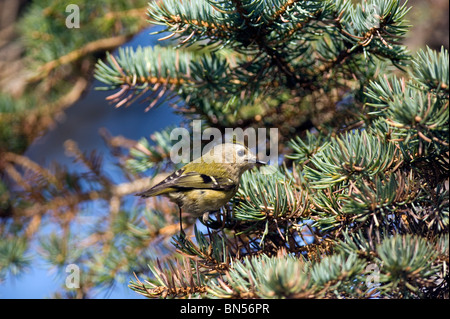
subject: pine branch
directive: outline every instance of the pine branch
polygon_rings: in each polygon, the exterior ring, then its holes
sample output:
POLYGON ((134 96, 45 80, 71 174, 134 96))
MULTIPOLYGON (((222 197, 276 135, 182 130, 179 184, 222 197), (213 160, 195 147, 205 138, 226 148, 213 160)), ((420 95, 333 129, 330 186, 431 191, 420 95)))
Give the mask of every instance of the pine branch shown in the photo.
POLYGON ((210 273, 217 274, 217 272, 221 273, 229 267, 230 257, 236 254, 236 251, 232 251, 231 245, 230 245, 228 240, 225 236, 221 236, 217 233, 214 233, 209 236, 209 241, 194 225, 194 232, 197 244, 195 244, 189 239, 183 236, 177 236, 173 237, 174 245, 183 255, 196 260, 198 269, 199 269, 204 273, 210 273))
POLYGON ((24 239, 17 236, 4 236, 7 234, 2 234, 0 242, 0 281, 3 281, 8 274, 16 276, 26 271, 30 268, 32 261, 28 243, 24 239))
MULTIPOLYGON (((222 89, 207 87, 217 92, 224 92, 230 98, 245 92, 254 94, 262 89, 266 90, 276 77, 278 83, 283 83, 289 88, 299 87, 302 96, 316 90, 321 78, 331 70, 345 65, 350 57, 357 58, 361 53, 388 58, 398 63, 407 58, 400 46, 389 46, 388 41, 403 36, 407 29, 402 24, 403 17, 407 10, 395 1, 387 0, 383 3, 379 27, 366 31, 363 20, 367 18, 369 7, 376 5, 370 4, 362 9, 358 6, 354 8, 346 3, 333 5, 314 1, 309 3, 290 1, 286 2, 274 1, 271 5, 260 0, 251 2, 239 1, 227 3, 207 2, 199 0, 185 2, 164 2, 164 4, 150 4, 149 15, 154 23, 166 25, 171 37, 175 35, 179 38, 185 37, 180 44, 190 45, 200 41, 206 40, 205 44, 211 48, 221 43, 220 47, 229 47, 237 52, 252 56, 253 60, 240 62, 229 74, 221 73, 220 85, 222 89), (347 34, 352 35, 344 29, 358 25, 356 32, 367 31, 360 42, 354 43, 359 36, 347 36, 342 39, 343 46, 327 64, 321 64, 311 72, 310 67, 314 60, 307 58, 308 54, 312 47, 302 44, 305 38, 317 40, 329 35, 337 40, 336 28, 341 19, 345 25, 340 24, 339 28, 347 34), (324 26, 318 23, 325 18, 329 21, 336 20, 330 25, 324 26), (369 45, 375 35, 380 41, 375 45, 369 45), (277 33, 288 34, 289 38, 276 36, 277 33), (217 36, 212 30, 220 29, 221 34, 217 36), (266 81, 266 74, 270 74, 272 81, 266 81), (353 12, 342 17, 344 10, 353 12), (391 31, 390 35, 383 34, 387 29, 391 31), (280 22, 273 22, 274 14, 280 22), (290 7, 289 13, 284 16, 287 7, 290 7)), ((134 88, 145 91, 149 89, 147 82, 154 84, 159 80, 143 80, 138 72, 133 72, 115 80, 116 85, 122 84, 124 92, 134 88)), ((108 76, 103 69, 96 74, 103 82, 108 83, 108 76)), ((115 99, 119 106, 131 100, 131 96, 127 99, 115 99)), ((182 97, 187 101, 193 98, 192 93, 182 97)), ((202 82, 210 85, 211 81, 202 78, 202 82)), ((214 67, 211 71, 220 71, 221 67, 214 67)), ((193 99, 194 105, 199 103, 193 99)))
POLYGON ((184 75, 190 73, 188 62, 190 58, 188 53, 180 53, 172 49, 155 46, 153 49, 149 47, 145 48, 138 47, 135 51, 129 48, 123 49, 119 49, 117 59, 113 56, 109 54, 107 57, 108 65, 101 61, 98 62, 95 77, 109 86, 99 89, 112 89, 120 87, 120 91, 106 98, 112 101, 118 107, 125 104, 128 105, 140 98, 149 91, 151 92, 145 100, 156 98, 147 108, 147 110, 152 107, 158 102, 171 99, 174 90, 178 88, 186 81, 184 75), (161 60, 162 55, 165 59, 161 60))
POLYGON ((134 34, 129 34, 109 38, 101 39, 87 43, 82 47, 66 54, 62 56, 55 60, 50 61, 41 66, 37 71, 36 74, 32 75, 27 81, 31 83, 39 81, 48 76, 48 74, 57 68, 63 65, 75 62, 75 61, 85 57, 86 55, 101 51, 111 50, 117 47, 130 40, 134 34))
POLYGON ((358 131, 354 133, 346 133, 341 137, 331 138, 331 143, 324 146, 311 160, 311 165, 305 167, 305 176, 308 182, 315 188, 326 188, 339 183, 346 183, 357 176, 366 178, 370 178, 385 171, 394 166, 399 160, 399 155, 393 143, 382 141, 378 137, 364 131, 360 132, 358 131))
POLYGON ((229 22, 226 15, 219 11, 214 9, 214 7, 203 0, 192 0, 181 3, 172 0, 158 3, 150 3, 148 10, 149 21, 155 24, 166 25, 169 27, 159 33, 167 31, 172 33, 168 36, 160 39, 163 40, 176 36, 176 38, 184 38, 180 43, 187 44, 202 40, 206 38, 214 42, 223 40, 228 33, 236 30, 229 22))
POLYGON ((386 289, 393 290, 397 288, 400 295, 407 295, 411 293, 420 293, 419 288, 433 276, 437 271, 436 267, 429 267, 436 257, 436 253, 424 239, 410 236, 399 236, 384 240, 382 244, 377 246, 377 252, 381 261, 383 262, 383 271, 379 279, 383 284, 380 289, 386 289))
MULTIPOLYGON (((448 51, 421 50, 411 59, 402 41, 408 28, 406 2, 396 0, 338 1, 256 0, 215 1, 211 0, 150 2, 147 14, 152 22, 163 26, 164 39, 176 40, 163 47, 123 49, 96 64, 95 75, 105 90, 115 90, 108 99, 118 107, 137 101, 148 102, 148 109, 168 101, 187 119, 200 118, 222 131, 226 128, 278 127, 282 135, 279 139, 279 160, 289 159, 268 174, 255 170, 243 174, 238 194, 221 211, 212 213, 204 231, 186 222, 186 234, 177 235, 180 220, 172 204, 164 199, 137 200, 130 205, 128 197, 179 166, 169 161, 172 144, 169 127, 137 142, 104 134, 125 180, 119 185, 105 173, 100 153, 83 154, 71 140, 65 145, 84 170, 79 174, 57 165, 45 169, 21 156, 3 151, 0 167, 5 178, 0 184, 0 278, 22 272, 29 266, 30 241, 52 220, 61 231, 40 236, 38 249, 48 264, 60 267, 73 261, 84 270, 79 291, 61 296, 89 297, 94 290, 125 282, 133 271, 148 280, 134 279, 128 287, 149 298, 441 298, 448 295, 448 229, 449 225, 448 174, 448 51), (98 212, 97 204, 107 209, 98 212)), ((79 82, 74 88, 60 80, 72 76, 70 64, 89 65, 75 75, 90 71, 90 56, 106 43, 96 42, 107 33, 109 38, 132 33, 143 25, 136 20, 138 11, 117 11, 138 2, 119 0, 104 7, 85 2, 94 11, 114 9, 86 29, 67 38, 56 37, 62 30, 67 34, 60 4, 36 5, 26 21, 28 28, 41 24, 42 28, 26 37, 40 70, 73 96, 88 82, 79 82)), ((1 99, 2 118, 9 123, 28 123, 14 117, 35 102, 1 99)), ((48 95, 52 86, 35 85, 36 91, 48 95)), ((2 126, 0 133, 3 141, 15 135, 2 126)), ((51 98, 50 108, 61 109, 58 98, 51 98)), ((89 10, 82 10, 82 20, 89 10)))
POLYGON ((427 88, 427 89, 437 93, 442 92, 448 99, 449 91, 449 58, 448 51, 442 47, 439 53, 434 51, 427 47, 426 51, 422 50, 419 51, 413 61, 414 68, 412 68, 412 72, 415 79, 427 88))
POLYGON ((163 269, 161 264, 157 261, 157 266, 150 267, 150 268, 156 279, 157 285, 146 280, 144 284, 136 276, 136 282, 131 281, 129 287, 133 290, 140 294, 150 298, 161 297, 161 298, 172 297, 181 297, 202 294, 206 293, 206 288, 202 282, 203 280, 201 275, 192 272, 191 260, 187 259, 183 259, 183 264, 169 264, 169 272, 163 269))

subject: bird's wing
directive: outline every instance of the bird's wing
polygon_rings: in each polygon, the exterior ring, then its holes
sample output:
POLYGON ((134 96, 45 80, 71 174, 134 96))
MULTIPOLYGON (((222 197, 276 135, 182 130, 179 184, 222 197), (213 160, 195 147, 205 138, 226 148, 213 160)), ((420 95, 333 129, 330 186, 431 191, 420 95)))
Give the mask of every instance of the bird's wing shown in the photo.
POLYGON ((230 190, 237 185, 229 178, 215 176, 207 174, 201 174, 194 172, 188 172, 179 177, 174 180, 174 186, 182 188, 203 189, 226 190, 230 190))
POLYGON ((185 173, 183 168, 175 172, 158 184, 148 190, 136 195, 145 197, 161 195, 175 191, 194 189, 202 189, 225 190, 230 190, 236 187, 236 184, 231 179, 223 177, 214 176, 206 174, 201 174, 193 171, 185 173))

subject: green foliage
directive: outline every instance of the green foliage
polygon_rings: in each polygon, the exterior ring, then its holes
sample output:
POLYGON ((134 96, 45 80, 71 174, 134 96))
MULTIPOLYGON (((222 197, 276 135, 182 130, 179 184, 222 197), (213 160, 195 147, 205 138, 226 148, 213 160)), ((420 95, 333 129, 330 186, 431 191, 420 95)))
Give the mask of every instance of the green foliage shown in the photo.
POLYGON ((449 60, 448 51, 442 47, 439 53, 428 48, 425 50, 419 50, 416 58, 412 61, 414 65, 412 70, 414 78, 428 90, 433 90, 437 93, 441 93, 448 96, 449 92, 448 84, 449 82, 449 60))
POLYGON ((82 33, 78 28, 68 29, 66 25, 66 20, 68 16, 72 11, 66 11, 68 3, 64 1, 54 1, 46 0, 44 1, 35 1, 29 6, 20 26, 28 52, 28 56, 39 62, 47 62, 55 60, 66 54, 78 49, 87 43, 100 39, 114 35, 125 34, 133 34, 140 30, 140 16, 123 14, 123 12, 130 9, 144 8, 148 1, 137 0, 129 1, 120 0, 103 3, 99 3, 84 0, 75 2, 78 7, 80 29, 82 26, 82 33), (91 19, 97 16, 105 16, 101 19, 91 19), (70 36, 60 36, 70 32, 70 36))
MULTIPOLYGON (((182 76, 198 84, 188 89, 181 84, 176 89, 186 104, 200 114, 222 112, 211 106, 206 110, 199 96, 216 97, 209 105, 239 96, 241 102, 233 105, 235 111, 262 95, 266 97, 290 90, 291 100, 312 98, 317 87, 329 94, 338 87, 347 91, 352 98, 342 102, 339 117, 329 121, 317 116, 315 128, 300 135, 292 134, 287 144, 291 166, 275 169, 271 174, 255 171, 244 173, 239 191, 233 201, 233 213, 223 212, 223 230, 209 234, 209 240, 195 228, 195 242, 181 237, 175 240, 177 250, 195 262, 192 274, 199 286, 186 288, 186 284, 168 286, 170 273, 160 268, 152 270, 156 278, 165 272, 165 280, 158 280, 164 295, 179 296, 179 291, 196 291, 196 296, 227 298, 368 298, 375 297, 390 298, 444 296, 446 271, 439 268, 442 264, 435 249, 441 235, 448 234, 448 192, 443 185, 448 173, 448 101, 448 53, 444 49, 439 53, 430 50, 418 52, 404 75, 385 75, 386 59, 394 65, 405 67, 409 58, 407 51, 398 41, 409 29, 404 18, 409 9, 398 1, 366 1, 353 7, 350 1, 269 2, 265 1, 239 1, 221 2, 187 1, 150 5, 149 16, 153 22, 167 26, 166 30, 177 41, 180 54, 189 46, 199 42, 217 53, 223 48, 233 49, 223 63, 199 65, 193 58, 188 73, 182 76), (349 85, 350 75, 358 80, 349 85)), ((151 294, 145 292, 147 286, 139 281, 130 283, 132 288, 149 297, 162 296, 151 285, 151 294)), ((327 105, 309 105, 319 111, 327 105)))
POLYGON ((130 158, 126 162, 128 168, 135 172, 142 172, 146 171, 150 168, 151 169, 156 168, 155 172, 159 171, 162 166, 166 167, 171 164, 169 160, 170 156, 170 150, 174 143, 170 138, 170 132, 174 127, 169 127, 160 132, 156 132, 150 137, 156 145, 151 145, 146 138, 141 138, 136 146, 130 150, 130 158))
MULTIPOLYGON (((230 263, 228 268, 221 275, 216 273, 211 280, 207 280, 201 272, 193 273, 186 260, 183 261, 184 277, 181 271, 173 266, 169 267, 171 272, 163 272, 161 265, 151 266, 151 270, 155 276, 154 282, 145 284, 139 281, 132 282, 131 287, 138 292, 148 297, 154 297, 170 291, 174 294, 186 294, 195 290, 198 295, 215 298, 309 298, 349 296, 367 298, 374 295, 372 287, 367 285, 369 273, 374 270, 369 266, 375 263, 381 267, 376 270, 379 280, 377 288, 382 297, 389 297, 412 296, 411 293, 419 293, 418 287, 425 281, 432 282, 439 269, 433 263, 438 253, 424 239, 408 235, 406 236, 395 236, 384 240, 369 254, 355 254, 355 242, 341 243, 347 247, 340 252, 323 258, 319 261, 312 262, 302 257, 281 254, 271 257, 266 255, 247 257, 230 263), (169 279, 176 272, 175 276, 179 281, 169 279), (323 286, 329 287, 324 291, 323 286)), ((197 269, 201 269, 198 264, 194 264, 197 269)), ((346 242, 351 239, 347 235, 346 242)))
POLYGON ((407 236, 400 238, 391 238, 384 241, 377 248, 377 252, 383 265, 383 272, 379 280, 383 283, 382 289, 394 290, 397 288, 404 290, 404 294, 420 292, 418 286, 423 285, 423 281, 429 280, 436 274, 437 270, 432 264, 437 254, 433 247, 427 243, 425 239, 407 236))
POLYGON ((292 153, 287 155, 286 157, 294 160, 299 163, 306 163, 310 161, 310 160, 321 147, 325 147, 328 143, 328 138, 319 132, 319 134, 313 134, 308 131, 306 133, 306 137, 303 139, 298 136, 288 142, 289 147, 292 151, 292 153))
POLYGON ((299 209, 298 204, 299 191, 296 191, 292 181, 285 179, 285 175, 280 171, 276 171, 271 174, 266 174, 255 171, 251 172, 245 173, 241 181, 241 185, 238 194, 239 200, 235 208, 234 217, 239 220, 246 221, 252 221, 265 220, 270 217, 283 217, 296 214, 299 209))
MULTIPOLYGON (((60 267, 73 259, 82 266, 84 277, 76 297, 90 297, 95 289, 121 283, 135 275, 128 287, 148 298, 448 298, 448 237, 449 215, 448 184, 449 141, 448 124, 448 51, 421 50, 411 58, 402 41, 409 27, 405 18, 409 9, 404 1, 393 0, 352 2, 344 0, 285 1, 275 0, 230 1, 190 0, 186 1, 153 1, 147 7, 149 21, 163 26, 161 41, 171 39, 170 45, 121 49, 98 60, 94 73, 104 90, 116 90, 107 99, 119 107, 138 101, 147 103, 149 109, 168 101, 185 119, 201 119, 204 127, 218 128, 223 134, 225 128, 279 128, 280 165, 264 171, 255 169, 242 175, 240 188, 229 205, 217 212, 211 212, 207 221, 179 220, 178 211, 164 199, 131 200, 127 197, 149 186, 148 171, 153 175, 151 183, 179 166, 170 161, 172 126, 134 143, 121 143, 105 134, 105 139, 117 156, 117 167, 123 174, 124 182, 118 185, 102 168, 101 156, 96 152, 86 155, 79 151, 74 142, 66 142, 66 149, 84 169, 82 178, 59 167, 44 169, 22 157, 6 154, 4 170, 16 184, 13 193, 7 188, 0 190, 1 218, 13 212, 14 218, 1 224, 0 275, 20 272, 28 266, 28 244, 39 225, 48 222, 40 216, 51 216, 64 232, 50 234, 40 239, 41 254, 49 263, 60 267), (85 224, 82 219, 91 217, 96 205, 107 207, 108 213, 85 224), (24 171, 32 186, 23 180, 20 169, 24 171), (180 221, 186 233, 178 235, 180 221)), ((55 58, 56 51, 46 48, 40 59, 47 61, 55 58)), ((67 39, 54 42, 55 49, 64 44, 67 39)), ((75 38, 68 51, 79 45, 75 38)))
POLYGON ((313 187, 323 188, 361 178, 369 179, 387 170, 395 164, 396 151, 393 143, 380 140, 378 137, 364 131, 360 131, 345 133, 342 137, 331 138, 331 143, 321 147, 319 152, 314 155, 311 160, 311 165, 305 168, 305 177, 313 187))
POLYGON ((253 298, 257 297, 262 298, 272 298, 276 297, 280 298, 293 297, 297 294, 303 293, 308 287, 308 279, 305 275, 305 271, 306 265, 297 259, 289 256, 275 257, 272 258, 265 256, 246 257, 244 260, 233 263, 231 269, 223 279, 218 279, 212 282, 208 292, 216 297, 223 298, 253 298))
POLYGON ((20 128, 25 122, 23 113, 27 105, 32 102, 25 99, 16 102, 10 95, 0 93, 0 119, 1 123, 0 128, 0 151, 8 150, 19 153, 23 152, 26 148, 28 144, 27 142, 27 138, 23 132, 21 132, 20 128))
MULTIPOLYGON (((41 239, 40 244, 42 248, 41 256, 42 256, 46 259, 48 263, 57 266, 62 267, 70 263, 73 263, 76 259, 78 254, 80 253, 79 250, 69 250, 69 247, 73 245, 71 242, 67 243, 62 237, 54 233, 49 234, 51 235, 45 237, 41 239)), ((72 239, 71 237, 69 234, 69 238, 72 239)))
POLYGON ((8 238, 8 241, 3 238, 0 242, 0 283, 9 274, 13 276, 16 276, 21 274, 28 270, 31 264, 31 257, 28 251, 28 243, 22 238, 18 237, 8 238))
POLYGON ((393 77, 391 81, 385 77, 378 82, 372 83, 367 95, 376 101, 367 105, 374 106, 380 110, 374 113, 380 116, 385 117, 385 121, 392 127, 396 128, 395 132, 395 137, 404 138, 405 142, 417 146, 421 140, 430 143, 442 143, 442 139, 448 136, 448 106, 446 103, 448 97, 432 94, 432 92, 424 92, 411 80, 405 83, 405 80, 393 77))
MULTIPOLYGON (((170 83, 171 91, 175 91, 199 114, 210 114, 211 104, 234 104, 236 110, 253 101, 263 92, 265 96, 275 96, 287 88, 296 88, 296 96, 306 96, 321 86, 327 91, 340 82, 331 80, 338 76, 346 79, 355 74, 366 75, 367 70, 363 71, 357 66, 368 57, 371 63, 368 67, 373 68, 377 59, 387 59, 401 65, 408 57, 404 47, 393 43, 393 39, 403 36, 407 30, 403 17, 407 13, 406 5, 400 6, 398 1, 384 1, 380 3, 365 3, 366 8, 352 6, 349 1, 294 1, 290 2, 274 1, 238 1, 222 2, 193 0, 183 2, 171 1, 155 2, 150 5, 148 14, 151 22, 167 26, 162 32, 167 32, 180 42, 175 54, 169 51, 162 63, 151 62, 151 69, 142 67, 145 59, 136 57, 130 65, 130 59, 122 59, 115 64, 110 60, 108 66, 101 62, 97 66, 96 76, 113 89, 119 84, 143 94, 147 93, 148 84, 156 84, 153 79, 159 78, 157 88, 163 85, 163 93, 170 83), (198 42, 217 53, 224 49, 228 50, 226 59, 205 53, 200 63, 196 58, 186 56, 187 46, 198 42), (379 20, 373 22, 374 26, 368 26, 366 14, 373 13, 368 7, 379 10, 379 20), (168 77, 157 77, 166 74, 167 65, 174 69, 168 77), (115 80, 108 78, 111 69, 115 70, 115 80), (180 75, 187 79, 179 82, 180 75), (126 71, 119 76, 121 69, 126 71)), ((158 61, 160 48, 156 47, 146 54, 148 61, 158 61)), ((116 99, 117 106, 122 105, 126 100, 116 99)), ((156 99, 167 100, 162 95, 156 99)))
POLYGON ((61 0, 55 1, 43 0, 45 1, 28 1, 23 13, 14 28, 19 32, 13 51, 23 49, 25 57, 20 63, 25 68, 9 80, 18 84, 17 92, 13 97, 6 93, 0 92, 0 152, 9 151, 21 154, 32 141, 43 133, 53 124, 54 116, 76 101, 88 86, 86 74, 91 72, 97 60, 104 50, 112 49, 126 41, 147 25, 144 18, 147 0, 136 0, 104 1, 100 3, 83 0, 70 3, 61 0), (65 22, 72 22, 79 18, 79 28, 69 28, 65 22), (78 8, 75 12, 69 5, 74 5, 78 8))

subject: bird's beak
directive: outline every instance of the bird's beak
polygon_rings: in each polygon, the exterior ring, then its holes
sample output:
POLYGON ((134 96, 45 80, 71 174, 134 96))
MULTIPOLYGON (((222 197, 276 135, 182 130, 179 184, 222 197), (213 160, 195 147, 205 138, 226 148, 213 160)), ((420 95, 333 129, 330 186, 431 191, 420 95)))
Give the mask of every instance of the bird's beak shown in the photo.
POLYGON ((258 166, 267 165, 267 163, 259 160, 256 160, 256 165, 258 166))

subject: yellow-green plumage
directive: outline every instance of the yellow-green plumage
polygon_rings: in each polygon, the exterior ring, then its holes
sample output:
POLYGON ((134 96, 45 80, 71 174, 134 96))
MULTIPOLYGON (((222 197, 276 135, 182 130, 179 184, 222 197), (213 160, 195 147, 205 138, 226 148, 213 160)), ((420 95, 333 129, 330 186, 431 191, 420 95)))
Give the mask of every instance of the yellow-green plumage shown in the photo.
POLYGON ((217 211, 229 201, 237 192, 242 173, 251 168, 256 164, 265 164, 256 160, 256 156, 249 151, 245 146, 238 144, 226 143, 217 146, 199 159, 188 164, 168 177, 160 183, 149 189, 137 195, 144 197, 148 197, 162 195, 166 196, 187 213, 193 216, 198 217, 207 212, 217 211))

